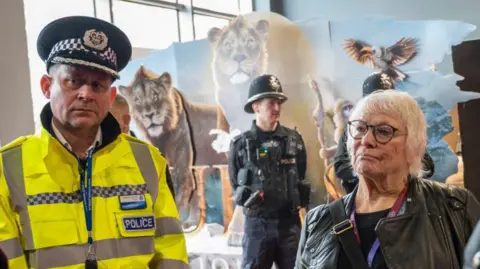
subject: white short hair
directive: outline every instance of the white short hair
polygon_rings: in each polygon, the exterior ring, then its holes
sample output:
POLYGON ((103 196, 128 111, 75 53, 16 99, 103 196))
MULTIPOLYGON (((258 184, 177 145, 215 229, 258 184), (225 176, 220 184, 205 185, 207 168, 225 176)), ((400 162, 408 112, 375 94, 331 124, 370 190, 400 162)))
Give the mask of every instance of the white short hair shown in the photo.
MULTIPOLYGON (((350 120, 355 120, 365 115, 380 114, 385 114, 399 120, 406 132, 406 151, 407 161, 409 165, 409 171, 410 175, 421 178, 424 174, 424 168, 422 164, 422 160, 426 150, 427 138, 427 131, 426 122, 424 114, 415 100, 408 93, 394 90, 380 90, 372 93, 361 99, 355 106, 350 116, 350 120)), ((347 149, 353 166, 352 152, 354 139, 348 134, 347 145, 347 149)))

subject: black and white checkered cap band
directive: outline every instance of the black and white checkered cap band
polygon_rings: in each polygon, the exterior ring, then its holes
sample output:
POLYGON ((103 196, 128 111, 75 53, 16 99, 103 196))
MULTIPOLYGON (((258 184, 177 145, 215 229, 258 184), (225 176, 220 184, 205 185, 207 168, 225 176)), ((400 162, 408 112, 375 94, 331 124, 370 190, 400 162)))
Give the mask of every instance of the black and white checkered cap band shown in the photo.
POLYGON ((73 38, 71 39, 63 40, 55 44, 52 49, 46 62, 50 61, 54 62, 73 63, 83 64, 88 65, 102 69, 117 76, 119 75, 116 71, 106 67, 104 67, 94 63, 89 63, 85 61, 73 59, 68 59, 63 57, 59 57, 53 56, 62 51, 84 51, 92 53, 112 63, 116 68, 117 64, 117 58, 116 54, 111 47, 107 47, 103 52, 99 52, 91 49, 86 48, 83 44, 81 38, 73 38))

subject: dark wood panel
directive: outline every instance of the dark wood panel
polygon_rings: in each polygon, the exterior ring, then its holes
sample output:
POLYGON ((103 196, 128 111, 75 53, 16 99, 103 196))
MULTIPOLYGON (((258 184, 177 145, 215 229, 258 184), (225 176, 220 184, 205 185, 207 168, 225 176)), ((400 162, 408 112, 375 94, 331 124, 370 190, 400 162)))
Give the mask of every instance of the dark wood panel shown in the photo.
MULTIPOLYGON (((476 197, 480 200, 480 108, 480 99, 475 99, 467 102, 459 103, 458 106, 460 132, 462 143, 462 153, 464 165, 464 177, 465 187, 473 192, 476 197)), ((462 91, 469 91, 480 92, 480 40, 465 41, 459 45, 452 47, 452 57, 455 74, 456 73, 464 77, 464 80, 456 82, 462 91)))
POLYGON ((462 143, 462 153, 464 165, 464 183, 466 188, 472 191, 480 201, 480 125, 480 99, 476 99, 463 103, 459 103, 458 107, 460 131, 462 143))

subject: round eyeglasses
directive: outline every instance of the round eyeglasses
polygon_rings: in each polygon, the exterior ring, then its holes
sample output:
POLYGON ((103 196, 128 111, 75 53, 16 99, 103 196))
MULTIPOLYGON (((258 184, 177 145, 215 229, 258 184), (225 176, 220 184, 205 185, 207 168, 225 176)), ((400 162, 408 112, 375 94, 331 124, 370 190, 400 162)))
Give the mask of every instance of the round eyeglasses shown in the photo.
POLYGON ((387 124, 369 125, 364 121, 360 120, 348 121, 349 129, 349 133, 352 138, 359 140, 363 138, 367 133, 369 128, 372 128, 374 138, 377 142, 381 144, 385 144, 391 141, 398 129, 392 126, 387 124))

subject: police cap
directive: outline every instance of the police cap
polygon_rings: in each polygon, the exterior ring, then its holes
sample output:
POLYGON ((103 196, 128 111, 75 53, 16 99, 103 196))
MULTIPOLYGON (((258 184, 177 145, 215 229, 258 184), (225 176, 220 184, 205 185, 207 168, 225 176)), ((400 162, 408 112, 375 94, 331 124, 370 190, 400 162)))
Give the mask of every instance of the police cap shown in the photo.
POLYGON ((57 64, 80 65, 99 70, 108 73, 115 79, 120 78, 119 73, 128 63, 131 57, 132 51, 132 46, 126 34, 114 25, 108 22, 93 17, 81 16, 71 16, 58 19, 48 24, 41 32, 37 40, 37 50, 40 57, 46 64, 47 72, 52 65, 57 64))
POLYGON ((395 89, 394 80, 388 74, 383 72, 378 72, 380 73, 375 73, 371 74, 364 82, 363 85, 363 96, 364 96, 368 95, 377 90, 380 90, 395 89))
POLYGON ((252 105, 255 101, 265 98, 275 98, 281 101, 281 103, 285 102, 288 98, 283 92, 282 87, 278 78, 272 75, 267 74, 258 77, 253 80, 250 85, 249 89, 249 93, 247 102, 244 108, 245 112, 250 113, 254 113, 252 105))

